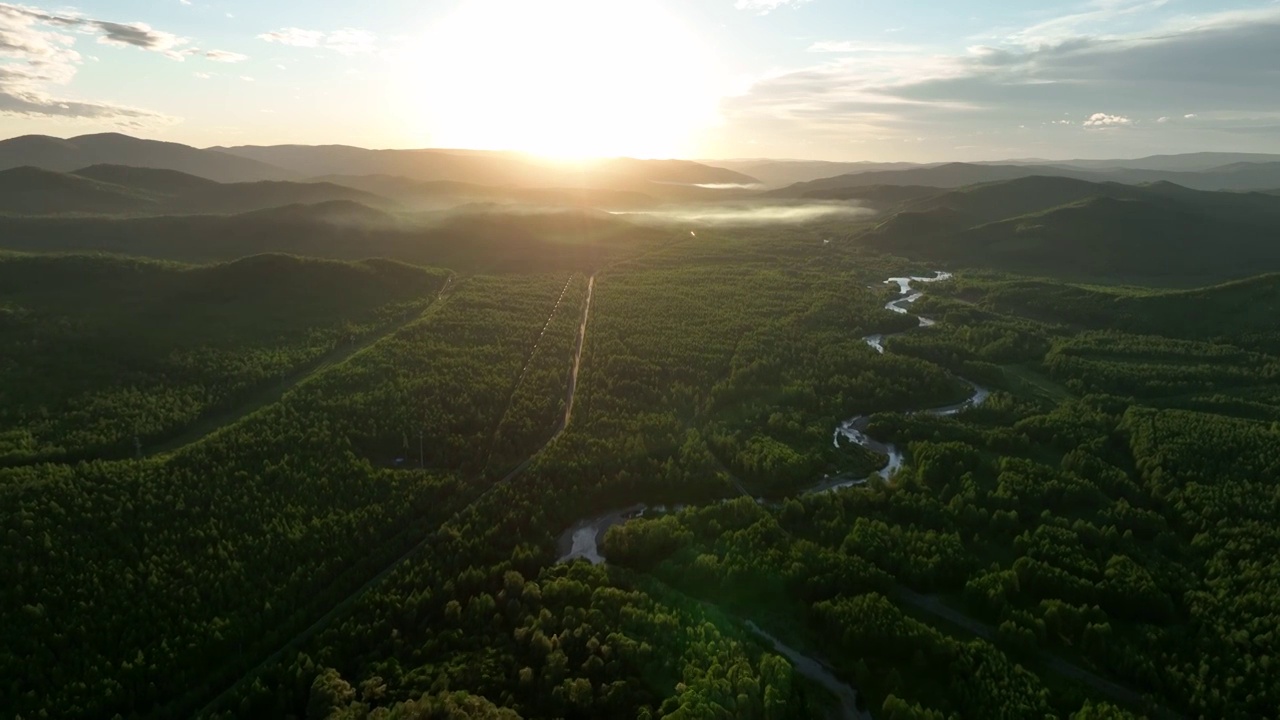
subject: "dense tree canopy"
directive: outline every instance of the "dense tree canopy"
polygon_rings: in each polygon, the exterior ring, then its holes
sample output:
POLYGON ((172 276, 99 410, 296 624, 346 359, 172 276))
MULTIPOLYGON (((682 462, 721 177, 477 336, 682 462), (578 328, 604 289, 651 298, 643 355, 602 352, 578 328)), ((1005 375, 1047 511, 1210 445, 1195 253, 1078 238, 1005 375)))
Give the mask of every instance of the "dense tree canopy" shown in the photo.
MULTIPOLYGON (((972 273, 935 285, 911 308, 938 321, 928 326, 884 306, 898 295, 883 279, 925 269, 833 243, 812 229, 699 232, 581 272, 458 276, 441 295, 448 273, 375 262, 352 265, 261 258, 199 270, 121 260, 40 259, 58 272, 117 277, 124 267, 157 294, 112 295, 110 282, 81 282, 78 297, 42 297, 36 284, 3 286, 0 332, 23 340, 23 353, 0 362, 0 391, 24 408, 4 416, 6 439, 28 432, 49 447, 10 442, 13 465, 1 471, 0 706, 26 717, 293 717, 340 718, 550 717, 807 718, 849 701, 811 678, 822 666, 878 718, 1057 717, 1265 717, 1280 703, 1274 644, 1279 632, 1280 394, 1273 389, 1279 361, 1258 317, 1225 318, 1236 285, 1193 293, 1225 316, 1219 329, 1167 320, 1188 307, 1187 294, 1080 286, 972 273), (156 414, 174 437, 200 413, 226 408, 232 420, 152 458, 110 454, 118 440, 73 441, 58 412, 40 415, 19 380, 38 376, 62 398, 115 391, 101 376, 72 380, 84 358, 37 370, 34 357, 71 339, 69 328, 97 328, 80 347, 153 378, 140 394, 201 386, 228 361, 254 378, 187 413, 156 414), (245 272, 260 262, 276 283, 248 282, 251 307, 187 298, 206 332, 122 321, 137 303, 169 302, 197 276, 245 272), (857 415, 866 435, 906 456, 897 473, 831 492, 807 492, 833 478, 862 479, 886 464, 885 454, 836 437, 835 427, 857 415), (601 538, 608 564, 558 563, 584 520, 631 506, 601 538), (374 278, 326 306, 303 302, 328 273, 374 278), (562 429, 579 332, 591 296, 572 421, 562 429), (339 327, 373 343, 325 366, 339 327), (216 347, 190 375, 158 370, 180 353, 216 347), (297 379, 280 397, 261 401, 255 390, 265 377, 297 379), (923 413, 970 397, 975 383, 993 391, 984 404, 923 413), (292 359, 274 366, 254 360, 265 346, 292 359), (883 355, 862 338, 885 334, 883 355), (786 641, 791 657, 752 627, 786 641)), ((116 399, 87 416, 111 427, 116 399)))

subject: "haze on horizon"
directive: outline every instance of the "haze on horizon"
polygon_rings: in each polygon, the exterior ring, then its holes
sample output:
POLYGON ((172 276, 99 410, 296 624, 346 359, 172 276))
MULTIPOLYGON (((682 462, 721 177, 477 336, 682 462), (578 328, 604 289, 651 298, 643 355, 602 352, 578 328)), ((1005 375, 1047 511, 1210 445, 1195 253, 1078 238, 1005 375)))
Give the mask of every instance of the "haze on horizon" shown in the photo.
POLYGON ((560 157, 605 156, 913 161, 1129 157, 1197 151, 1280 152, 1280 88, 1271 75, 1280 62, 1280 4, 1274 0, 1074 0, 1012 10, 993 0, 958 5, 934 0, 858 3, 829 0, 545 0, 456 0, 423 6, 405 0, 359 5, 329 1, 254 3, 243 0, 75 0, 63 3, 0 3, 0 137, 42 133, 62 137, 110 131, 201 146, 257 144, 345 144, 377 148, 438 147, 515 150, 560 157))

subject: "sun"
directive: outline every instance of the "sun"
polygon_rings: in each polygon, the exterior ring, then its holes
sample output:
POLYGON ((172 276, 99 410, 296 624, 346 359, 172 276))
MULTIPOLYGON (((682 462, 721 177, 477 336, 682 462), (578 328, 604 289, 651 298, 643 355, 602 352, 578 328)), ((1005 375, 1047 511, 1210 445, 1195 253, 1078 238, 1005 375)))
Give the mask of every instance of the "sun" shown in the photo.
POLYGON ((653 0, 469 0, 428 32, 406 68, 411 72, 403 91, 413 98, 415 121, 423 123, 432 146, 513 150, 564 158, 620 156, 673 157, 690 152, 693 135, 716 122, 717 97, 710 53, 682 23, 653 0))

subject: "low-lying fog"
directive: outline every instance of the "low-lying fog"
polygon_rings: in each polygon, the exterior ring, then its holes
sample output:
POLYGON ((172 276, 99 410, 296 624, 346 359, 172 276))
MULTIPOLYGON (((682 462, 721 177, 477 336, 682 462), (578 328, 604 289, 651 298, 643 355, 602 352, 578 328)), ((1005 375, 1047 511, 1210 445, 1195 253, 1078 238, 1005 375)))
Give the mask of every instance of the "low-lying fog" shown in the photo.
POLYGON ((860 205, 838 201, 821 202, 815 201, 802 203, 757 202, 725 203, 710 205, 691 205, 640 211, 617 211, 612 214, 626 217, 645 218, 677 222, 696 222, 715 225, 789 223, 803 223, 841 218, 866 217, 877 212, 860 205))

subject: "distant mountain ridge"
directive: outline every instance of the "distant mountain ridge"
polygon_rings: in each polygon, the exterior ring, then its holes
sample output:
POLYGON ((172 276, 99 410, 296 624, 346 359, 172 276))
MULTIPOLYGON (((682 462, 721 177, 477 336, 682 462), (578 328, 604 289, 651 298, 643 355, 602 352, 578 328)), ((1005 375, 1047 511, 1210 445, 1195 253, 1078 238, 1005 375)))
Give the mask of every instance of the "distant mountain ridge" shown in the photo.
POLYGON ((760 182, 755 178, 736 171, 685 160, 654 160, 618 158, 563 162, 512 152, 435 149, 407 150, 373 150, 343 145, 317 146, 289 145, 197 148, 177 143, 141 139, 117 133, 103 133, 63 139, 40 135, 28 135, 0 141, 0 170, 27 166, 64 173, 96 165, 114 165, 176 171, 224 183, 272 180, 299 180, 328 175, 392 175, 418 181, 450 181, 496 186, 603 189, 656 193, 671 196, 697 195, 700 185, 752 186, 760 182))
POLYGON ((323 181, 354 188, 394 200, 409 209, 430 210, 468 202, 499 202, 546 206, 588 207, 631 210, 652 207, 658 201, 651 195, 636 191, 581 188, 531 188, 511 186, 495 186, 455 181, 417 181, 399 176, 379 175, 334 175, 314 178, 313 181, 323 181))
POLYGON ((812 197, 831 194, 844 189, 876 185, 906 185, 951 188, 1037 176, 1061 177, 1094 182, 1113 182, 1129 184, 1168 182, 1197 190, 1261 190, 1280 187, 1280 162, 1244 163, 1237 162, 1198 172, 1122 169, 1092 170, 1056 165, 1015 165, 956 163, 906 169, 861 172, 794 184, 771 194, 786 197, 812 197))
POLYGON ((27 252, 74 252, 111 253, 201 263, 231 260, 264 252, 339 259, 385 258, 468 271, 511 272, 595 268, 627 249, 671 238, 669 230, 638 226, 608 213, 582 209, 506 211, 499 206, 468 206, 410 219, 382 215, 358 203, 339 201, 301 206, 285 206, 232 215, 175 215, 140 217, 41 217, 0 215, 0 249, 27 252))
POLYGON ((239 183, 221 183, 171 170, 110 165, 94 165, 69 174, 27 166, 0 171, 0 213, 16 215, 48 215, 81 214, 110 215, 213 214, 241 213, 281 206, 339 201, 356 202, 373 207, 392 209, 397 203, 364 191, 330 183, 302 183, 283 181, 263 181, 239 183))
POLYGON ((74 137, 66 140, 40 135, 29 135, 0 141, 0 170, 29 166, 61 172, 67 172, 95 165, 106 164, 172 170, 220 182, 298 179, 289 171, 250 159, 210 150, 203 150, 176 143, 140 139, 117 133, 104 133, 74 137))
POLYGON ((757 178, 739 172, 686 160, 655 160, 617 158, 562 162, 512 152, 427 149, 415 150, 372 150, 348 146, 319 146, 281 145, 277 146, 247 146, 210 148, 215 151, 280 167, 306 177, 339 175, 348 176, 376 175, 401 177, 422 182, 450 181, 492 186, 514 186, 534 188, 575 188, 662 192, 662 186, 735 185, 759 185, 757 178))
MULTIPOLYGON (((1015 159, 963 162, 957 164, 973 166, 1034 166, 1040 169, 1034 174, 1053 174, 1064 171, 1107 172, 1120 170, 1158 172, 1193 173, 1202 172, 1240 163, 1265 163, 1280 162, 1280 154, 1197 152, 1172 155, 1159 155, 1130 159, 1085 159, 1073 160, 1015 159)), ((708 164, 735 170, 758 177, 763 183, 775 189, 797 184, 841 176, 900 170, 922 170, 957 163, 939 162, 845 162, 769 159, 702 160, 708 164)), ((1147 176, 1123 181, 1150 182, 1161 178, 1147 176)), ((1001 179, 989 177, 985 180, 1001 179)))
POLYGON ((1021 272, 1047 272, 1086 276, 1175 277, 1209 276, 1227 278, 1280 268, 1280 198, 1271 194, 1199 191, 1168 183, 1137 185, 1089 182, 1059 177, 1028 177, 943 191, 901 203, 884 221, 860 234, 861 241, 888 252, 943 263, 1004 268, 1021 272))

